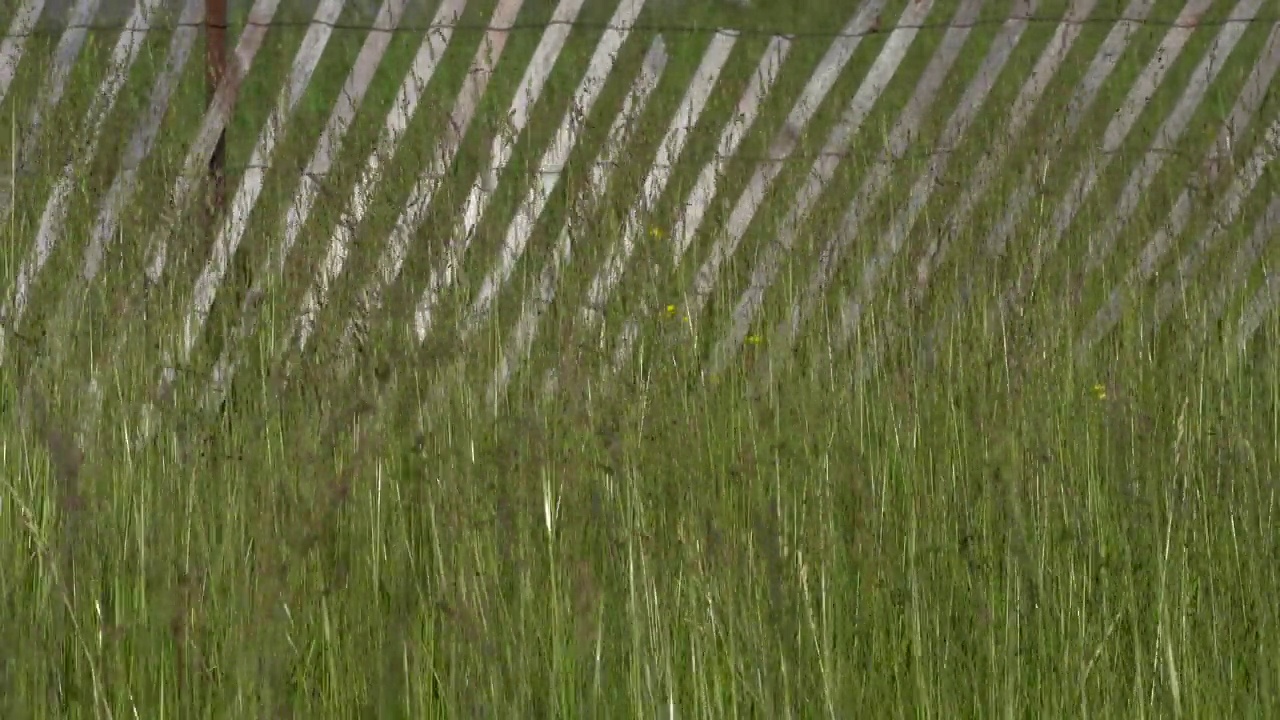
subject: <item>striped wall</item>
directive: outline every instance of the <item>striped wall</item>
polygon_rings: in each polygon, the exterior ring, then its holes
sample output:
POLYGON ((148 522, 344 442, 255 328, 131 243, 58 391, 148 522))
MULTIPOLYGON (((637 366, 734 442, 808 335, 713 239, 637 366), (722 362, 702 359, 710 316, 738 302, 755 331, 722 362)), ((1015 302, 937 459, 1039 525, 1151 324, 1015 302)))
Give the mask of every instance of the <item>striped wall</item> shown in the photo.
POLYGON ((100 0, 73 0, 65 29, 52 38, 37 33, 45 0, 21 0, 0 29, 0 115, 12 117, 8 180, 0 198, 14 265, 4 267, 0 364, 12 364, 23 337, 42 333, 70 365, 81 350, 86 297, 113 309, 94 333, 86 383, 98 394, 125 358, 138 358, 140 332, 161 333, 149 355, 158 398, 182 385, 216 403, 270 329, 268 364, 290 373, 323 331, 336 358, 356 358, 370 331, 424 348, 439 336, 489 346, 488 395, 498 402, 523 372, 552 391, 558 369, 530 365, 534 347, 564 340, 548 318, 569 317, 575 335, 599 347, 604 382, 638 362, 653 313, 664 309, 708 351, 708 373, 724 372, 760 334, 780 361, 814 333, 828 339, 831 356, 853 352, 860 372, 875 371, 902 315, 883 311, 932 303, 920 342, 937 347, 966 312, 1015 313, 1037 292, 1061 292, 1077 353, 1088 356, 1139 302, 1153 332, 1168 326, 1201 344, 1219 338, 1243 354, 1280 298, 1280 279, 1266 268, 1280 220, 1280 200, 1270 168, 1280 142, 1273 84, 1280 61, 1280 18, 1265 0, 1130 0, 1122 12, 1093 0, 1011 0, 998 9, 981 0, 864 0, 826 37, 662 28, 663 11, 642 1, 560 0, 544 11, 519 0, 441 0, 428 29, 401 27, 410 0, 385 0, 367 31, 343 26, 346 0, 319 0, 306 27, 278 24, 279 0, 255 0, 234 45, 232 66, 207 108, 190 101, 201 80, 203 0, 138 0, 121 31, 89 30, 100 0), (233 175, 225 212, 206 226, 210 240, 192 241, 190 217, 200 216, 214 144, 227 130, 248 159, 233 175), (995 292, 983 291, 982 267, 1021 257, 995 292), (217 304, 232 304, 219 345, 205 347, 217 304), (242 293, 227 290, 238 256, 255 259, 242 293), (75 110, 75 142, 66 142, 68 95, 89 81, 75 110), (301 128, 300 109, 323 101, 323 126, 301 128), (650 286, 671 292, 651 303, 618 300, 650 286), (362 37, 358 50, 334 60, 338 34, 362 37), (346 73, 336 94, 317 91, 317 76, 346 73), (366 108, 366 98, 395 86, 385 109, 366 108), (1204 296, 1203 313, 1186 312, 1188 287, 1204 296), (280 160, 305 139, 304 161, 280 160), (93 219, 76 225, 72 207, 93 219))

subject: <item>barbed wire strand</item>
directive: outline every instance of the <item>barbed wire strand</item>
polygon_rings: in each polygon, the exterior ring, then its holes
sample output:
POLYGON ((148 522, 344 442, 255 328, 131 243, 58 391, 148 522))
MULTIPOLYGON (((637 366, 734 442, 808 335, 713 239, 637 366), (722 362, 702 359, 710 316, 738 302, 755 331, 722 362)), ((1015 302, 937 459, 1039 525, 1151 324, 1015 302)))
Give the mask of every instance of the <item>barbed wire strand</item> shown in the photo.
MULTIPOLYGON (((788 156, 778 157, 756 153, 742 153, 726 156, 713 152, 708 161, 725 162, 742 162, 752 165, 771 162, 785 164, 792 167, 810 165, 820 157, 834 158, 843 161, 858 157, 870 159, 871 155, 854 151, 836 152, 819 152, 797 152, 788 156)), ((938 156, 947 155, 959 152, 961 148, 919 148, 910 150, 891 160, 896 163, 924 163, 938 156)), ((1101 151, 1096 151, 1099 156, 1112 155, 1138 155, 1150 152, 1173 158, 1194 162, 1198 162, 1200 156, 1193 152, 1175 149, 1101 151)), ((281 164, 231 163, 224 169, 229 177, 239 177, 250 171, 266 172, 281 171, 281 164)), ((567 168, 554 172, 545 172, 536 167, 530 169, 530 176, 546 175, 575 176, 594 166, 609 167, 616 169, 626 165, 622 160, 613 163, 595 162, 576 168, 567 168)), ((346 173, 332 170, 326 173, 307 173, 300 162, 296 168, 286 165, 283 171, 307 176, 321 184, 321 191, 327 191, 330 178, 342 177, 346 173)), ((961 181, 938 178, 934 184, 941 186, 956 186, 961 181)), ((664 166, 672 172, 682 166, 674 163, 664 166)))
MULTIPOLYGON (((861 32, 754 28, 729 28, 741 36, 768 36, 783 35, 793 38, 856 38, 886 34, 898 30, 928 31, 996 27, 1011 21, 1021 21, 1033 24, 1088 26, 1112 25, 1122 22, 1154 27, 1213 28, 1236 24, 1272 24, 1280 22, 1280 16, 1244 18, 1198 18, 1188 22, 1173 18, 1167 19, 1132 17, 1122 15, 1111 17, 1093 17, 1075 20, 1061 16, 1033 15, 1013 15, 999 18, 981 18, 968 22, 937 21, 914 24, 878 25, 861 32)), ((579 20, 565 21, 550 20, 499 26, 477 23, 430 24, 379 28, 380 32, 399 33, 422 33, 450 28, 455 32, 486 32, 494 30, 504 30, 513 32, 544 31, 554 26, 569 26, 575 29, 594 31, 627 30, 642 32, 694 34, 711 34, 726 30, 721 24, 683 25, 656 23, 641 23, 624 27, 606 21, 598 22, 579 20)), ((186 28, 232 29, 253 26, 303 30, 317 24, 341 31, 373 31, 373 23, 325 22, 314 20, 274 20, 265 23, 250 19, 222 24, 199 22, 149 23, 145 29, 150 32, 163 32, 186 28)), ((25 33, 0 33, 0 39, 57 36, 68 30, 83 30, 89 32, 120 32, 126 28, 126 24, 60 24, 55 27, 37 28, 25 33)))

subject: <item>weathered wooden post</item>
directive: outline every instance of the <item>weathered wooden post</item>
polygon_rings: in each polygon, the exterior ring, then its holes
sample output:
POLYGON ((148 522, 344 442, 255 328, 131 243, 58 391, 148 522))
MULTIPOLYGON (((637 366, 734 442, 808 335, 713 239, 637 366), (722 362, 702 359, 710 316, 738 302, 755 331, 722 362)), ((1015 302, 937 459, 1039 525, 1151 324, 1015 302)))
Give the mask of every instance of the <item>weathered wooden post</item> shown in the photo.
MULTIPOLYGON (((217 88, 225 76, 227 67, 227 35, 228 21, 227 0, 206 0, 206 110, 212 105, 217 88)), ((219 138, 210 159, 209 171, 211 184, 211 209, 213 214, 221 214, 225 209, 225 170, 226 134, 224 129, 219 138)))

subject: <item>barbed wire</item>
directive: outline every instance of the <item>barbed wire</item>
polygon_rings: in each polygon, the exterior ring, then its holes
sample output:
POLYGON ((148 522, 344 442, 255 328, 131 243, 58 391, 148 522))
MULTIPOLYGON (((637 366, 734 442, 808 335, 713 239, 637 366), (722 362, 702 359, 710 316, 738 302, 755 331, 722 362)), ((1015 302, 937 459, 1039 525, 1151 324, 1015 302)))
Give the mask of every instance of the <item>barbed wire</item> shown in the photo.
MULTIPOLYGON (((645 23, 623 26, 604 21, 561 20, 515 23, 503 26, 474 23, 399 25, 392 28, 375 28, 374 23, 325 22, 318 20, 273 19, 266 23, 250 18, 225 24, 211 24, 204 21, 192 22, 148 23, 143 29, 152 32, 165 32, 185 28, 200 28, 230 29, 248 27, 303 29, 318 25, 341 31, 374 31, 404 34, 450 29, 455 32, 486 32, 496 30, 514 32, 543 31, 556 26, 568 26, 575 29, 604 32, 609 30, 667 34, 710 34, 718 32, 734 32, 741 36, 785 36, 797 39, 815 39, 860 38, 890 33, 899 30, 928 31, 998 27, 1012 21, 1049 25, 1094 26, 1112 25, 1122 22, 1152 27, 1215 28, 1237 24, 1251 25, 1280 23, 1280 14, 1274 16, 1243 18, 1224 17, 1214 18, 1203 17, 1184 22, 1177 18, 1170 19, 1134 17, 1124 15, 1078 19, 1045 15, 1014 15, 998 18, 981 18, 968 22, 944 21, 889 25, 873 22, 871 28, 858 32, 839 30, 788 30, 777 28, 729 28, 719 25, 645 23)), ((55 27, 35 28, 27 32, 3 32, 0 39, 58 36, 69 30, 83 30, 89 32, 121 32, 127 28, 127 23, 106 23, 60 24, 55 27)))
MULTIPOLYGON (((784 164, 790 166, 809 166, 823 158, 833 158, 839 161, 858 159, 870 162, 877 157, 876 153, 850 150, 841 152, 820 151, 812 152, 795 152, 785 156, 772 156, 766 153, 741 153, 726 155, 714 152, 703 162, 744 163, 753 166, 768 163, 784 164)), ((1108 151, 1099 148, 1094 151, 1098 157, 1141 156, 1152 154, 1188 162, 1200 166, 1205 160, 1202 153, 1172 148, 1137 148, 1108 151)), ((919 147, 906 150, 900 155, 886 159, 887 163, 925 166, 926 162, 938 157, 951 155, 962 151, 957 147, 919 147)), ((570 166, 558 171, 545 171, 535 166, 528 169, 527 177, 539 175, 558 175, 565 178, 584 175, 596 167, 615 170, 631 164, 624 161, 606 162, 596 160, 577 167, 570 166)), ((279 170, 282 165, 243 162, 229 164, 223 169, 228 177, 238 177, 250 171, 269 172, 273 169, 279 170)), ((332 170, 326 173, 307 172, 302 162, 295 167, 286 167, 286 171, 309 177, 327 187, 331 178, 342 176, 358 170, 354 166, 346 172, 332 170)), ((670 172, 684 167, 684 163, 648 163, 645 168, 659 167, 670 172)), ((934 182, 941 186, 959 185, 962 181, 939 176, 934 182)), ((1220 161, 1229 167, 1237 163, 1233 158, 1224 158, 1220 161)), ((1031 161, 1036 156, 1028 155, 1024 160, 1031 161)))

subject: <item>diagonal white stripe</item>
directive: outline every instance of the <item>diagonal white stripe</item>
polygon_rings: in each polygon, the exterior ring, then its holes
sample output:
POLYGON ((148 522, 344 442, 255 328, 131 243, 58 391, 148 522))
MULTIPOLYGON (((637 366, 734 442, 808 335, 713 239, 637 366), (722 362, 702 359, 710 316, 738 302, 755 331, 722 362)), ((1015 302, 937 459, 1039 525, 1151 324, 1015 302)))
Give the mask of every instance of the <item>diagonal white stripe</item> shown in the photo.
MULTIPOLYGON (((326 253, 318 268, 314 282, 307 290, 294 321, 293 339, 300 351, 304 349, 314 329, 319 311, 326 305, 332 285, 344 271, 355 233, 368 211, 374 186, 381 178, 381 169, 392 159, 419 104, 428 82, 434 74, 454 29, 452 24, 436 28, 427 33, 411 68, 404 78, 373 153, 369 156, 346 209, 334 228, 326 253)), ((459 141, 460 133, 470 123, 479 100, 506 45, 510 30, 524 0, 502 0, 494 11, 490 25, 471 64, 450 116, 443 148, 439 152, 448 154, 451 136, 455 147, 459 141)))
POLYGON ((94 96, 88 111, 89 127, 85 146, 65 162, 46 203, 37 231, 33 251, 23 263, 15 280, 13 293, 0 313, 0 365, 5 361, 5 329, 18 326, 27 306, 32 284, 47 262, 60 239, 73 186, 77 176, 94 157, 108 115, 113 107, 150 28, 150 19, 158 10, 162 0, 139 0, 134 9, 112 52, 110 69, 94 96))
MULTIPOLYGON (((217 403, 234 373, 234 361, 232 357, 236 346, 254 333, 257 324, 258 308, 266 291, 266 285, 271 279, 283 277, 286 262, 316 202, 323 178, 327 177, 334 159, 342 149, 345 136, 370 86, 380 63, 404 14, 409 0, 385 0, 343 86, 317 143, 315 151, 302 174, 293 200, 282 219, 283 233, 277 250, 274 255, 265 259, 242 303, 239 322, 234 333, 225 344, 214 367, 206 395, 206 402, 217 403)), ((463 4, 445 1, 438 9, 432 24, 438 26, 452 26, 463 4)))
MULTIPOLYGON (((679 217, 672 233, 673 245, 673 269, 677 269, 693 238, 690 230, 700 222, 715 194, 717 181, 725 165, 732 159, 750 127, 757 117, 763 100, 776 80, 791 45, 791 38, 780 36, 773 38, 761 59, 730 120, 723 129, 715 154, 703 167, 684 203, 684 211, 679 217)), ((629 362, 640 328, 639 320, 634 313, 623 326, 615 347, 612 371, 615 375, 629 362)))
MULTIPOLYGON (((637 126, 637 121, 659 80, 667 62, 667 51, 662 36, 657 36, 642 63, 642 68, 612 124, 590 174, 586 191, 573 208, 574 218, 586 213, 597 205, 606 192, 612 172, 620 163, 619 159, 637 126)), ((567 222, 561 231, 551 257, 544 266, 537 285, 525 301, 509 341, 503 349, 486 397, 491 398, 496 409, 518 365, 526 361, 537 333, 538 322, 554 300, 560 275, 571 260, 574 232, 567 222)))
MULTIPOLYGON (((462 338, 469 338, 487 317, 495 297, 510 275, 523 251, 537 221, 557 184, 585 120, 590 114, 644 3, 644 0, 625 0, 619 6, 597 46, 586 71, 553 138, 540 163, 538 175, 507 229, 496 267, 485 278, 462 329, 462 338)), ((415 309, 414 323, 418 342, 424 341, 432 326, 432 311, 441 294, 452 282, 461 262, 461 256, 449 255, 446 270, 432 275, 415 309)), ((474 225, 469 230, 464 229, 464 237, 471 237, 474 225)))
MULTIPOLYGON (((540 98, 552 69, 566 42, 572 21, 582 6, 582 0, 562 0, 525 71, 507 114, 507 125, 499 130, 492 142, 489 170, 473 184, 464 214, 475 222, 465 221, 461 234, 453 234, 445 253, 443 268, 437 267, 432 271, 428 284, 428 296, 433 299, 450 286, 474 235, 475 228, 487 207, 498 180, 511 158, 515 144, 526 127, 531 110, 540 98)), ((426 211, 457 151, 466 126, 459 122, 457 139, 447 139, 446 150, 420 179, 411 196, 408 207, 393 231, 387 250, 379 261, 377 275, 357 299, 356 315, 347 325, 340 340, 339 353, 345 357, 351 353, 357 330, 382 305, 382 291, 397 279, 407 256, 411 239, 426 218, 426 211)))
POLYGON ((682 153, 690 132, 698 122, 737 38, 737 33, 721 30, 713 38, 658 149, 640 193, 629 210, 617 243, 613 245, 591 282, 580 315, 580 321, 588 335, 602 326, 604 309, 613 290, 620 281, 638 240, 644 234, 644 222, 664 193, 674 165, 682 153))

